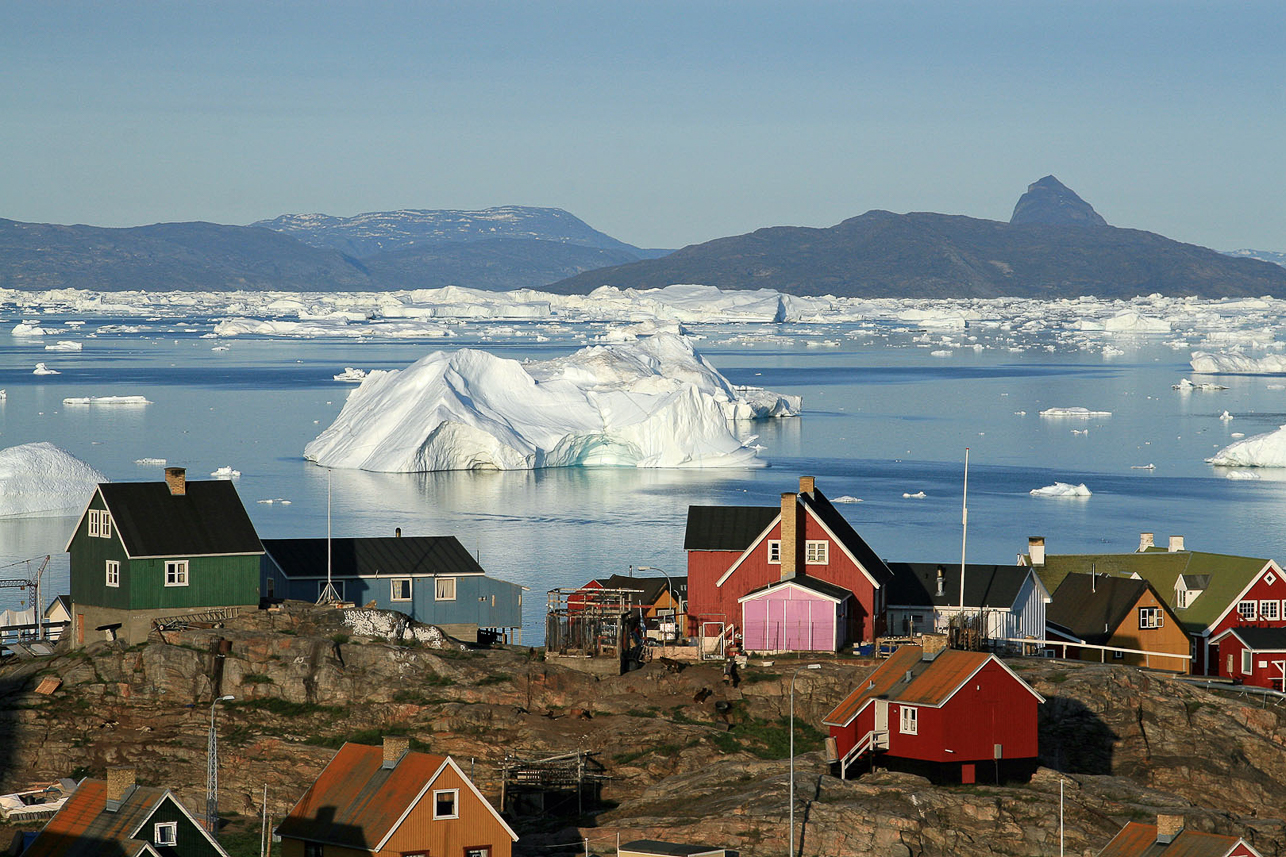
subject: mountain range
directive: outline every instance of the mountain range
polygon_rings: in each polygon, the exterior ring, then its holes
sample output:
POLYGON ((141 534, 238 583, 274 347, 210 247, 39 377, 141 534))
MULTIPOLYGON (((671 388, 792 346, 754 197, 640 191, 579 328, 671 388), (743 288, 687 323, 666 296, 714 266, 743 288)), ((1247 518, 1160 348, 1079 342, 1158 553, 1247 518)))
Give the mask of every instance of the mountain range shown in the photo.
POLYGON ((527 287, 566 293, 587 293, 603 285, 641 289, 693 282, 728 289, 769 288, 792 294, 870 297, 1128 297, 1152 293, 1212 297, 1286 295, 1286 267, 1274 264, 1282 255, 1246 250, 1227 255, 1144 231, 1111 226, 1089 204, 1051 175, 1029 185, 1007 222, 952 215, 874 210, 827 228, 778 226, 669 251, 638 248, 602 233, 562 209, 508 206, 472 211, 413 209, 338 217, 321 214, 289 214, 243 226, 202 223, 166 223, 127 228, 49 225, 0 220, 0 287, 13 289, 377 291, 458 285, 499 290, 527 287))

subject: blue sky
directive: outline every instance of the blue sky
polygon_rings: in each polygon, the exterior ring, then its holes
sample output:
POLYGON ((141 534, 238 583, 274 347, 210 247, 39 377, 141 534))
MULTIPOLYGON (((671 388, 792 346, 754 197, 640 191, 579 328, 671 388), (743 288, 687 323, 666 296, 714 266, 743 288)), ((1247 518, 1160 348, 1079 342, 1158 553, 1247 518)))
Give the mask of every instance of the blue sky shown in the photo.
POLYGON ((149 3, 4 0, 0 8, 0 218, 120 227, 175 219, 243 223, 288 212, 354 213, 397 208, 475 208, 512 203, 562 207, 621 240, 644 246, 675 247, 773 225, 827 226, 874 208, 1007 219, 1026 184, 1053 172, 1110 221, 1221 249, 1286 249, 1286 15, 1277 2, 786 2, 261 2, 149 3))

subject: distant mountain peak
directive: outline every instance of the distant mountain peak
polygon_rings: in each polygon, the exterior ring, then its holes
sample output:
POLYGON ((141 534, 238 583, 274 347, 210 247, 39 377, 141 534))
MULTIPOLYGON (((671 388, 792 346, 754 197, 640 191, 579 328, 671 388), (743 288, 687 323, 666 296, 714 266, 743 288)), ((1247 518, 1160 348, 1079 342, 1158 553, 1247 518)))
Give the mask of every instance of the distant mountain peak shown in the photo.
POLYGON ((1029 185, 1026 193, 1018 200, 1010 220, 1011 224, 1069 225, 1077 226, 1108 226, 1106 220, 1094 210, 1092 206, 1063 184, 1054 175, 1048 175, 1029 185))

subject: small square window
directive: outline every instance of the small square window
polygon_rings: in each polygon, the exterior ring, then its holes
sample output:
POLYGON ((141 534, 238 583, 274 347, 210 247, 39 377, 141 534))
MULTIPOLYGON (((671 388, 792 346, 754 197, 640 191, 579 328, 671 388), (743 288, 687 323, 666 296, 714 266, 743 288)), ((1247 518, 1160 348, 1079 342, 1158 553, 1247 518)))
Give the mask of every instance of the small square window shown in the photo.
POLYGON ((120 583, 120 562, 108 560, 106 563, 106 577, 105 582, 107 587, 119 587, 120 583))
POLYGON ((391 600, 397 602, 404 602, 412 600, 412 578, 395 578, 390 581, 391 587, 391 600))
POLYGON ((177 846, 177 822, 166 822, 154 824, 154 844, 159 847, 173 847, 177 846))
POLYGON ((1273 572, 1269 571, 1265 576, 1265 581, 1269 586, 1275 583, 1277 579, 1273 572))
POLYGON ((806 541, 806 564, 828 564, 828 551, 829 543, 824 540, 810 541, 806 541))
POLYGON ((780 540, 770 540, 767 544, 768 558, 767 560, 769 564, 780 564, 781 560, 781 544, 780 540))
POLYGON ((458 818, 458 789, 434 791, 433 795, 434 803, 434 819, 447 819, 458 818))
POLYGON ((1150 629, 1160 629, 1163 625, 1163 614, 1160 607, 1139 607, 1139 629, 1143 630, 1150 629))
POLYGON ((492 852, 490 846, 481 846, 483 847, 467 848, 464 851, 464 857, 491 857, 492 852))
POLYGON ((182 561, 167 561, 165 565, 165 586, 170 587, 189 586, 189 564, 187 560, 182 561))
POLYGON ((1238 605, 1238 614, 1241 619, 1247 621, 1253 621, 1256 617, 1256 611, 1257 605, 1255 601, 1241 601, 1238 605))
POLYGON ((1276 621, 1279 617, 1279 602, 1276 600, 1262 600, 1259 605, 1259 619, 1266 621, 1276 621))
POLYGON ((900 732, 903 734, 918 734, 918 709, 905 705, 901 707, 900 716, 900 732))
POLYGON ((1113 659, 1119 660, 1124 658, 1124 652, 1120 651, 1114 651, 1112 654, 1113 659))
POLYGON ((456 579, 452 577, 438 578, 435 581, 435 601, 452 601, 456 600, 456 579))
POLYGON ((308 842, 304 842, 304 857, 325 857, 324 852, 324 845, 320 843, 308 842))

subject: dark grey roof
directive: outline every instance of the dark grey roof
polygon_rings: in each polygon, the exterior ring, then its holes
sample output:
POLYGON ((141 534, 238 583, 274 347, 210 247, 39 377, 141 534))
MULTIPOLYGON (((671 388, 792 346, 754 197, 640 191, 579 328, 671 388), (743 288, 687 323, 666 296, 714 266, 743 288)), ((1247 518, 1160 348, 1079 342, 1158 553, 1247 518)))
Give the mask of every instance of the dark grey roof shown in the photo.
POLYGON ((1150 586, 1145 580, 1077 573, 1067 575, 1053 595, 1051 604, 1047 608, 1047 621, 1061 625, 1086 642, 1100 643, 1110 638, 1150 586))
POLYGON ((623 575, 611 575, 610 577, 596 579, 605 589, 624 590, 639 590, 639 594, 632 594, 626 603, 632 604, 653 605, 669 587, 670 582, 673 582, 675 598, 686 599, 687 576, 673 576, 668 580, 663 577, 635 577, 623 575))
POLYGON ((669 857, 687 857, 723 850, 716 846, 679 844, 655 840, 634 840, 620 845, 621 850, 633 851, 669 857))
MULTIPOLYGON (((406 537, 337 538, 330 540, 330 559, 333 577, 375 576, 480 575, 485 571, 454 536, 410 536, 406 537)), ((264 549, 287 577, 308 577, 325 576, 327 571, 327 538, 296 538, 292 539, 267 539, 263 541, 264 549)))
POLYGON ((1210 579, 1210 574, 1182 574, 1181 577, 1186 588, 1190 590, 1204 590, 1208 587, 1210 579))
POLYGON ((129 557, 191 556, 263 553, 263 547, 233 484, 226 480, 187 481, 184 495, 173 495, 164 482, 128 482, 99 484, 98 490, 105 502, 129 557))
POLYGON ((1239 637, 1248 648, 1255 651, 1286 651, 1286 628, 1248 627, 1235 627, 1229 631, 1239 637))
POLYGON ((870 574, 881 587, 888 584, 894 576, 889 568, 836 509, 819 489, 815 489, 810 493, 802 493, 798 496, 802 502, 816 511, 818 516, 870 574))
POLYGON ((802 574, 798 574, 791 578, 776 581, 750 591, 747 596, 755 595, 786 583, 792 583, 814 591, 826 596, 842 600, 852 596, 851 592, 841 586, 816 578, 802 574))
MULTIPOLYGON (((888 588, 887 604, 894 607, 909 606, 957 606, 960 602, 960 563, 895 563, 887 564, 893 576, 888 588), (943 575, 943 595, 937 595, 937 580, 939 567, 943 575)), ((1011 609, 1026 579, 1034 572, 1028 567, 1008 565, 967 564, 965 579, 965 607, 1011 609)))
POLYGON ((690 506, 685 536, 684 550, 729 551, 744 551, 780 514, 780 507, 712 506, 690 506))

